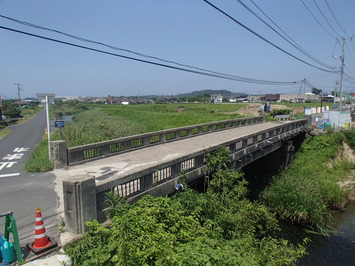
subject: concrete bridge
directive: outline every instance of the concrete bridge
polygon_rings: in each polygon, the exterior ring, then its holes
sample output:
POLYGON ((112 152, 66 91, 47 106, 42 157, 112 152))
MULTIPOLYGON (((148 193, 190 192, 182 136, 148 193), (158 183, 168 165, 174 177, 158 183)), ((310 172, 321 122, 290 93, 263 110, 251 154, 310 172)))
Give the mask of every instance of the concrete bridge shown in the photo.
POLYGON ((66 228, 69 232, 80 233, 85 231, 85 222, 97 219, 102 222, 106 220, 105 212, 107 207, 104 203, 106 193, 110 191, 116 192, 131 202, 135 201, 146 194, 157 195, 167 195, 176 191, 175 186, 185 180, 190 184, 206 174, 205 156, 208 152, 224 146, 230 150, 232 158, 236 163, 238 169, 260 158, 282 148, 283 154, 282 158, 286 164, 290 161, 293 151, 292 138, 306 131, 307 127, 307 120, 264 122, 263 117, 254 117, 210 123, 150 133, 67 149, 62 141, 51 143, 52 159, 57 167, 66 167, 65 173, 66 178, 63 182, 64 211, 66 228))

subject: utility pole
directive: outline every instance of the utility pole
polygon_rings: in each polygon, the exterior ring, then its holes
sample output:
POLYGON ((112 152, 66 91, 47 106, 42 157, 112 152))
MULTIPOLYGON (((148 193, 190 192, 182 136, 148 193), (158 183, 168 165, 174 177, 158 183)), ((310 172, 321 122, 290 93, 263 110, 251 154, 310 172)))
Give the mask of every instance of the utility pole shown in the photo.
POLYGON ((21 100, 20 93, 21 89, 20 88, 20 84, 19 83, 15 83, 16 86, 17 84, 18 96, 18 103, 19 101, 18 106, 19 110, 21 110, 21 100))
POLYGON ((0 93, 0 121, 2 121, 2 109, 4 108, 2 104, 2 97, 3 97, 0 93))
POLYGON ((342 55, 340 59, 341 59, 341 74, 339 88, 340 97, 339 106, 339 110, 341 113, 342 107, 342 93, 343 81, 344 69, 345 53, 345 45, 346 39, 344 36, 342 39, 343 43, 342 48, 342 55))
POLYGON ((338 81, 335 81, 336 86, 335 84, 334 89, 334 93, 333 97, 334 95, 333 101, 333 105, 337 104, 336 103, 337 93, 338 95, 337 91, 339 83, 338 81))

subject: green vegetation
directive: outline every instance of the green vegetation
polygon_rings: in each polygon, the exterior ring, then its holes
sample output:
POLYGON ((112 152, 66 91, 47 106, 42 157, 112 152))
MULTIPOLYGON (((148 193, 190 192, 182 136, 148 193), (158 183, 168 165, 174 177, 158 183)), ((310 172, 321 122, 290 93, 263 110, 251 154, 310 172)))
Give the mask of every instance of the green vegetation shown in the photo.
POLYGON ((17 105, 16 105, 11 101, 4 101, 3 106, 4 106, 3 111, 3 115, 7 117, 7 119, 14 118, 18 118, 22 117, 21 114, 21 109, 20 111, 17 105))
POLYGON ((73 103, 67 110, 62 106, 54 106, 54 113, 58 115, 75 114, 72 122, 68 122, 65 127, 58 132, 52 139, 54 140, 63 139, 67 141, 69 147, 77 146, 102 141, 128 136, 155 131, 196 124, 242 117, 237 114, 226 114, 226 112, 234 112, 245 105, 192 104, 185 104, 183 112, 178 112, 178 104, 131 105, 127 106, 119 105, 84 105, 80 103, 73 103))
POLYGON ((48 150, 48 142, 46 136, 44 136, 40 143, 37 146, 35 150, 32 154, 30 160, 25 163, 25 171, 28 172, 44 172, 53 170, 53 167, 49 159, 48 150))
POLYGON ((105 105, 103 111, 110 115, 123 117, 128 120, 133 121, 145 126, 150 131, 154 131, 190 125, 230 119, 239 118, 242 116, 230 112, 234 112, 245 106, 244 104, 186 104, 182 105, 176 104, 152 104, 150 105, 137 105, 119 106, 105 105), (184 107, 184 111, 178 113, 178 107, 182 106, 184 107))
POLYGON ((113 222, 107 228, 95 221, 88 223, 89 230, 79 242, 68 246, 66 253, 72 258, 74 265, 288 265, 293 263, 306 252, 303 246, 292 246, 286 240, 274 238, 269 235, 279 230, 275 217, 261 204, 251 202, 245 198, 247 192, 246 183, 241 174, 228 168, 229 152, 225 149, 220 149, 208 158, 208 166, 215 171, 209 181, 207 193, 198 193, 188 188, 170 198, 146 196, 132 205, 126 204, 111 192, 108 198, 113 207, 111 213, 113 222))
MULTIPOLYGON (((306 139, 302 145, 300 151, 296 154, 295 159, 291 166, 275 177, 271 185, 262 193, 261 198, 280 218, 295 223, 305 224, 320 230, 325 229, 330 217, 329 209, 341 206, 346 200, 346 192, 336 183, 349 176, 349 174, 354 165, 345 159, 339 159, 343 144, 345 140, 344 133, 330 133, 306 139)), ((345 136, 354 136, 354 130, 345 132, 345 136)), ((350 140, 354 145, 354 139, 350 140)))
MULTIPOLYGON (((240 104, 185 104, 184 112, 178 112, 179 104, 128 105, 130 106, 116 105, 103 105, 85 104, 75 101, 71 101, 65 104, 59 103, 51 107, 51 111, 54 117, 58 118, 64 115, 74 115, 72 122, 67 122, 64 128, 55 132, 51 137, 52 140, 66 140, 68 147, 72 147, 92 143, 128 136, 160 130, 214 121, 238 118, 242 116, 231 112, 235 112, 246 105, 240 104)), ((37 146, 35 153, 27 163, 25 169, 29 172, 37 172, 48 171, 53 168, 47 158, 48 148, 44 139, 41 144, 37 146)))
POLYGON ((6 120, 1 120, 0 123, 0 129, 4 128, 9 125, 14 124, 23 123, 34 116, 40 109, 41 108, 36 105, 22 106, 21 110, 18 109, 18 106, 13 103, 13 101, 4 101, 4 108, 2 113, 6 118, 6 120))
POLYGON ((69 101, 65 103, 61 102, 56 102, 54 106, 53 104, 51 107, 51 112, 56 119, 66 115, 74 115, 90 109, 92 109, 92 105, 87 104, 78 102, 79 101, 69 101))
POLYGON ((124 118, 119 116, 111 116, 99 110, 89 110, 84 112, 79 113, 73 117, 73 121, 66 123, 65 127, 60 130, 53 138, 53 140, 65 138, 69 147, 77 146, 122 137, 146 132, 147 130, 136 122, 124 118))
POLYGON ((351 130, 345 130, 341 132, 345 135, 347 143, 349 144, 352 149, 355 149, 355 130, 353 129, 351 130))

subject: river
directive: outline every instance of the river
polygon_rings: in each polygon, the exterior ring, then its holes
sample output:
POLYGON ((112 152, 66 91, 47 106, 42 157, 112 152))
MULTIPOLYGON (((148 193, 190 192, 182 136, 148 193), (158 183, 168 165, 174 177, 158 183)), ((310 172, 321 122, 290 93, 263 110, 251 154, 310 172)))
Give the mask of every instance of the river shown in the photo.
POLYGON ((313 241, 306 246, 308 246, 307 250, 309 254, 301 259, 297 264, 303 266, 325 265, 354 266, 355 264, 355 202, 347 205, 346 211, 337 212, 333 214, 331 225, 337 232, 328 238, 320 236, 310 236, 313 241))

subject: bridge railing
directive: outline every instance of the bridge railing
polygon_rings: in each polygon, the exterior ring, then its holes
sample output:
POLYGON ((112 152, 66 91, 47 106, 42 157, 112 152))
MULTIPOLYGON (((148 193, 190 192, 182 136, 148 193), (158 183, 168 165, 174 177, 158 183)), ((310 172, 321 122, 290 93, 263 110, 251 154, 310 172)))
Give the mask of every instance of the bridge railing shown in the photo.
MULTIPOLYGON (((85 229, 85 221, 89 221, 93 219, 105 220, 105 210, 106 212, 105 200, 107 192, 113 191, 126 198, 130 201, 134 201, 146 194, 159 195, 167 195, 173 192, 177 184, 184 181, 191 182, 202 176, 206 171, 206 154, 210 151, 204 150, 192 154, 153 166, 137 172, 105 181, 91 176, 79 176, 63 182, 65 213, 67 229, 72 232, 77 233, 82 233, 85 229)), ((231 152, 232 159, 237 162, 237 168, 242 167, 276 150, 281 148, 283 141, 288 139, 306 130, 307 124, 307 119, 295 121, 251 134, 247 136, 237 137, 233 140, 211 148, 208 150, 212 151, 222 146, 227 147, 231 152)))
POLYGON ((264 122, 264 116, 260 116, 258 117, 253 117, 219 121, 171 129, 137 135, 106 141, 69 148, 67 149, 67 164, 72 165, 109 156, 137 149, 160 144, 200 135, 227 129, 264 122))

